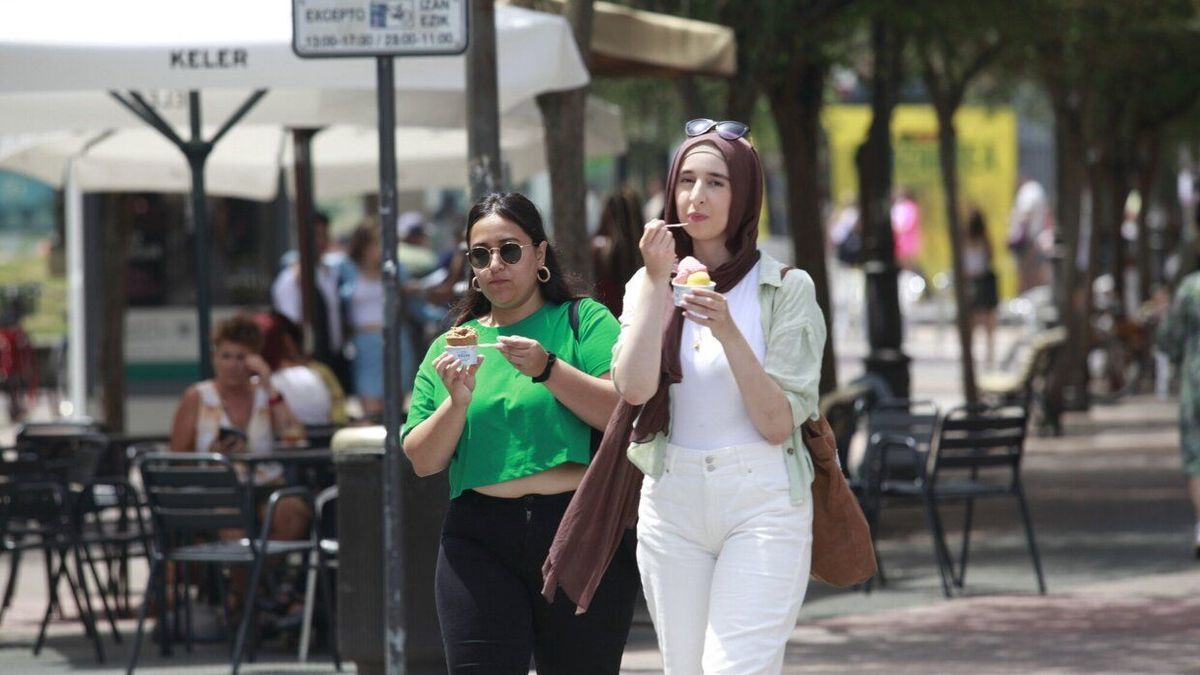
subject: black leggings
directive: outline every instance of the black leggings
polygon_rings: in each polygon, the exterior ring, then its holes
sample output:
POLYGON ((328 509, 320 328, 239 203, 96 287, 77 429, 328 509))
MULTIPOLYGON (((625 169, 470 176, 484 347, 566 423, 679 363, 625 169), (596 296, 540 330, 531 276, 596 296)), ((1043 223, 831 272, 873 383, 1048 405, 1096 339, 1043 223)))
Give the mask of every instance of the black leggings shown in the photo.
POLYGON ((639 586, 632 530, 627 532, 586 613, 576 616, 574 606, 560 591, 552 604, 542 598, 542 565, 572 493, 527 496, 513 499, 495 498, 468 490, 450 503, 443 529, 436 574, 436 602, 450 674, 527 675, 532 655, 539 675, 614 675, 618 673, 639 586))

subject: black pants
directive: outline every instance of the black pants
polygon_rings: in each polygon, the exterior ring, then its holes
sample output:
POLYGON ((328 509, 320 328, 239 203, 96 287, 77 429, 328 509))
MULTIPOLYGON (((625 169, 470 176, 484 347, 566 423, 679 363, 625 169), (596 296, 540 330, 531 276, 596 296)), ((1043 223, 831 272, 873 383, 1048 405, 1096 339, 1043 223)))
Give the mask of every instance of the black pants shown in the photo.
POLYGON ((467 491, 450 503, 443 529, 436 575, 436 602, 450 674, 527 675, 532 655, 539 675, 614 675, 618 673, 639 586, 632 531, 628 531, 586 613, 576 616, 574 606, 560 591, 552 604, 542 598, 542 565, 572 493, 504 499, 467 491))

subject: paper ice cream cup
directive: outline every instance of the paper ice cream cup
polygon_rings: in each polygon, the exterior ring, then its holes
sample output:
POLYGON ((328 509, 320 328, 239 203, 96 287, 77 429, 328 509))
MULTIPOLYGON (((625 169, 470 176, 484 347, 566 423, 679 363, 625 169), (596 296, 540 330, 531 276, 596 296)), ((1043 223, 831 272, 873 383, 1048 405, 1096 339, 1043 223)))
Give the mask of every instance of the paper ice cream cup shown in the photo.
POLYGON ((474 366, 478 362, 477 345, 459 346, 451 346, 447 345, 444 350, 449 353, 460 362, 464 365, 469 366, 474 366))
POLYGON ((716 285, 714 281, 704 285, 695 285, 677 284, 672 282, 674 297, 674 305, 678 307, 683 307, 683 296, 696 289, 703 289, 714 290, 716 285))

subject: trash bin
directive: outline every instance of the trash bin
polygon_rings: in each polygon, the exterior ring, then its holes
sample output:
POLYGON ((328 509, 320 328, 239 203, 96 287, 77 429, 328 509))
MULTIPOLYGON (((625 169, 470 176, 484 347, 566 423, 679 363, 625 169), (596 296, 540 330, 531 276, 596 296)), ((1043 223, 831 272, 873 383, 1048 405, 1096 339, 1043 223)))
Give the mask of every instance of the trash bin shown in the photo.
MULTIPOLYGON (((335 433, 332 442, 339 492, 337 519, 339 546, 339 568, 337 578, 337 642, 342 659, 355 662, 360 675, 385 673, 385 635, 386 631, 384 582, 383 493, 385 431, 382 426, 348 428, 335 433)), ((403 458, 403 544, 405 553, 406 671, 412 675, 446 672, 434 597, 434 577, 440 531, 447 505, 448 487, 445 474, 419 479, 403 458)))

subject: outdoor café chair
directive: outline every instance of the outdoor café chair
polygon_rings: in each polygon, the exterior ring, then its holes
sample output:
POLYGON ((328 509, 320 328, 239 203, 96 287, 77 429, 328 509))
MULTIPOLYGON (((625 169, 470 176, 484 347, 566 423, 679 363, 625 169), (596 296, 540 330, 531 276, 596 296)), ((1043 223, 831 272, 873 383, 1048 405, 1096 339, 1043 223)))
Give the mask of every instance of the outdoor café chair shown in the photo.
MULTIPOLYGON (((859 467, 856 482, 860 487, 860 501, 874 541, 879 524, 879 514, 883 497, 881 486, 889 486, 896 480, 911 480, 916 477, 915 467, 927 457, 940 413, 938 406, 930 401, 899 399, 888 399, 877 402, 867 413, 867 447, 859 467), (890 435, 913 439, 913 447, 894 445, 885 454, 879 446, 882 438, 890 435)), ((887 579, 878 551, 876 551, 879 581, 881 585, 886 585, 887 579)))
MULTIPOLYGON (((47 474, 42 462, 32 455, 12 451, 0 454, 0 551, 11 554, 15 570, 19 565, 19 556, 23 551, 40 550, 45 560, 48 584, 47 605, 33 650, 38 655, 45 641, 47 626, 54 609, 59 606, 56 590, 61 579, 65 577, 87 636, 92 641, 97 660, 103 662, 106 655, 96 626, 85 579, 81 575, 73 576, 68 563, 68 556, 73 551, 78 555, 78 545, 69 517, 69 498, 64 484, 47 474)), ((6 588, 4 608, 10 604, 16 584, 15 572, 10 575, 6 588)))
POLYGON ((940 419, 928 456, 922 458, 914 438, 897 434, 881 434, 876 441, 881 462, 892 463, 892 456, 911 459, 913 478, 875 476, 879 492, 886 497, 905 497, 920 500, 924 508, 944 593, 949 598, 953 587, 963 590, 968 559, 975 499, 1009 497, 1015 499, 1024 529, 1040 593, 1046 593, 1044 578, 1030 514, 1023 488, 1020 469, 1023 456, 1028 418, 1025 409, 1015 406, 993 407, 976 404, 954 408, 940 419), (947 544, 937 504, 948 501, 962 501, 965 505, 963 532, 957 572, 947 544))
POLYGON ((104 594, 110 595, 113 601, 112 608, 118 613, 129 613, 131 609, 129 576, 130 559, 134 557, 149 558, 150 545, 149 534, 143 515, 143 504, 137 489, 124 478, 96 478, 86 484, 72 499, 72 523, 76 530, 80 550, 104 601, 104 594), (103 581, 97 569, 97 563, 106 572, 103 581))
MULTIPOLYGON (((311 636, 311 627, 318 576, 321 584, 320 589, 328 609, 332 605, 333 593, 330 578, 338 566, 339 545, 336 530, 336 521, 332 512, 338 497, 337 485, 324 489, 315 500, 316 507, 312 525, 318 545, 309 555, 309 564, 306 577, 304 606, 299 643, 299 660, 306 663, 311 636)), ((327 616, 327 637, 336 669, 340 672, 342 668, 336 641, 336 611, 328 611, 327 616)))
MULTIPOLYGON (((248 638, 254 627, 259 585, 266 559, 276 555, 299 554, 307 556, 316 546, 315 539, 300 541, 269 540, 270 526, 279 499, 289 496, 300 496, 313 506, 310 492, 303 488, 294 487, 277 490, 270 494, 260 532, 256 538, 253 490, 240 481, 230 460, 221 454, 181 453, 154 453, 141 456, 137 465, 151 514, 154 533, 150 572, 127 673, 132 674, 137 664, 150 597, 154 594, 160 625, 161 651, 169 656, 171 631, 168 626, 166 565, 173 562, 180 567, 175 579, 186 584, 188 565, 249 566, 251 571, 241 620, 233 647, 232 674, 237 675, 248 638), (237 540, 217 540, 219 530, 240 528, 247 536, 237 540), (210 540, 197 543, 202 537, 210 540)), ((178 602, 184 602, 188 652, 191 648, 191 595, 185 588, 181 594, 176 588, 176 625, 178 621, 178 602)))

